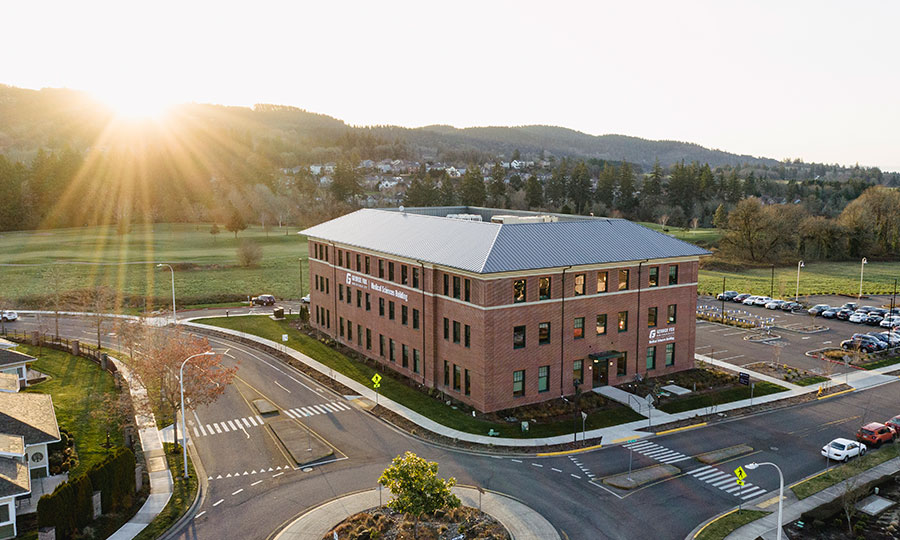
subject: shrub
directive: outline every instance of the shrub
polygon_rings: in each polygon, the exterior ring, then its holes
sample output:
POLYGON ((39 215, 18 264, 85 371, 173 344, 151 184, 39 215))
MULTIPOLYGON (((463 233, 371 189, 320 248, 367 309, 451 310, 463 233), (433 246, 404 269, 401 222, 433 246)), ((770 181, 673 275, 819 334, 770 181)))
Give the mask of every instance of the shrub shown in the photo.
POLYGON ((237 256, 239 264, 244 267, 257 266, 262 259, 262 248, 255 242, 251 240, 244 240, 240 242, 237 251, 237 256))

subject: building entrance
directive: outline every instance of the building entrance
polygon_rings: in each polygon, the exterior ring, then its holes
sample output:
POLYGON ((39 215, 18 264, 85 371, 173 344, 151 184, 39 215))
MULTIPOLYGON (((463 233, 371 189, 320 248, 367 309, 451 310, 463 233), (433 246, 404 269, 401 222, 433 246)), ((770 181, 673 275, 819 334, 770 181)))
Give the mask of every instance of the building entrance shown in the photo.
POLYGON ((599 353, 591 353, 589 357, 592 373, 592 388, 609 385, 609 373, 610 365, 616 366, 615 362, 625 354, 623 352, 612 350, 599 353))

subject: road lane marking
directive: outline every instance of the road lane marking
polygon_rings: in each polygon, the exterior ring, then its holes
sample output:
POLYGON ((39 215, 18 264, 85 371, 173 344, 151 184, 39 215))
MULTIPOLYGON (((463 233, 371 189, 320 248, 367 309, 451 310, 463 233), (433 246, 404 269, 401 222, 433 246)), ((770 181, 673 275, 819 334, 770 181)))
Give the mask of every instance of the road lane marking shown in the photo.
POLYGON ((581 477, 572 473, 570 473, 570 477, 571 476, 577 479, 581 479, 581 477))
POLYGON ((522 463, 522 461, 517 459, 511 459, 512 462, 518 463, 522 463))
POLYGON ((556 472, 561 473, 562 471, 560 469, 554 468, 552 468, 550 469, 556 472))
POLYGON ((197 519, 206 513, 205 509, 204 511, 202 511, 195 516, 194 519, 197 519))
POLYGON ((255 486, 262 482, 264 480, 259 480, 255 482, 250 484, 251 487, 255 486))
POLYGON ((272 382, 276 383, 275 384, 284 390, 289 393, 291 393, 291 391, 282 385, 276 380, 272 382))
POLYGON ((224 502, 224 499, 220 499, 211 506, 215 507, 224 502))
POLYGON ((244 491, 244 488, 240 488, 231 494, 233 496, 238 494, 243 491, 244 491))
POLYGON ((718 360, 721 361, 726 361, 744 357, 746 355, 740 354, 742 355, 738 355, 726 358, 720 359, 718 360))
POLYGON ((283 470, 282 472, 280 472, 272 476, 274 478, 278 477, 284 474, 283 470))
POLYGON ((535 463, 530 463, 534 466, 541 468, 543 468, 543 465, 535 463))

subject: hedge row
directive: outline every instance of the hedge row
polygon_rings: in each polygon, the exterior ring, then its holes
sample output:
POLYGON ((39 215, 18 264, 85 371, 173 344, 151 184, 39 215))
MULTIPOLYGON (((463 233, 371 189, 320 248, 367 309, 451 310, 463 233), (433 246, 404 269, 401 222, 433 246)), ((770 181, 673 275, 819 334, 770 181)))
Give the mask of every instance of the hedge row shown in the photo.
POLYGON ((78 529, 82 529, 92 521, 92 496, 94 491, 101 491, 101 505, 103 514, 129 509, 132 505, 135 488, 135 456, 129 448, 117 448, 103 460, 95 465, 86 473, 58 486, 52 494, 43 495, 38 503, 38 527, 56 527, 56 538, 62 540, 71 538, 78 529))

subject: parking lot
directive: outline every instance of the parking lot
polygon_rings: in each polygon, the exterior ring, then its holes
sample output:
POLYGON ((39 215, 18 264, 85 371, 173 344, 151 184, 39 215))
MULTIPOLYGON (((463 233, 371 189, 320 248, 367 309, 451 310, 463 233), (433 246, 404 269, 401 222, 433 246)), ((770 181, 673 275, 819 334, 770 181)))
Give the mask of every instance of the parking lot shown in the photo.
MULTIPOLYGON (((741 366, 759 362, 775 362, 816 374, 824 375, 842 373, 856 369, 839 363, 806 355, 810 352, 832 347, 840 347, 841 341, 849 338, 855 333, 886 330, 881 327, 811 316, 805 311, 794 313, 766 309, 760 306, 748 306, 726 301, 724 305, 726 310, 741 310, 747 312, 751 319, 772 319, 771 336, 762 337, 767 332, 757 329, 748 329, 697 320, 696 353, 741 366), (810 332, 802 330, 813 325, 824 326, 824 331, 810 332), (750 341, 751 336, 765 341, 750 341)), ((825 304, 838 306, 854 299, 836 296, 816 296, 802 299, 805 305, 825 304)), ((890 303, 890 297, 862 298, 861 305, 879 306, 890 303)), ((698 307, 704 305, 721 307, 722 302, 710 296, 699 296, 698 307)))

